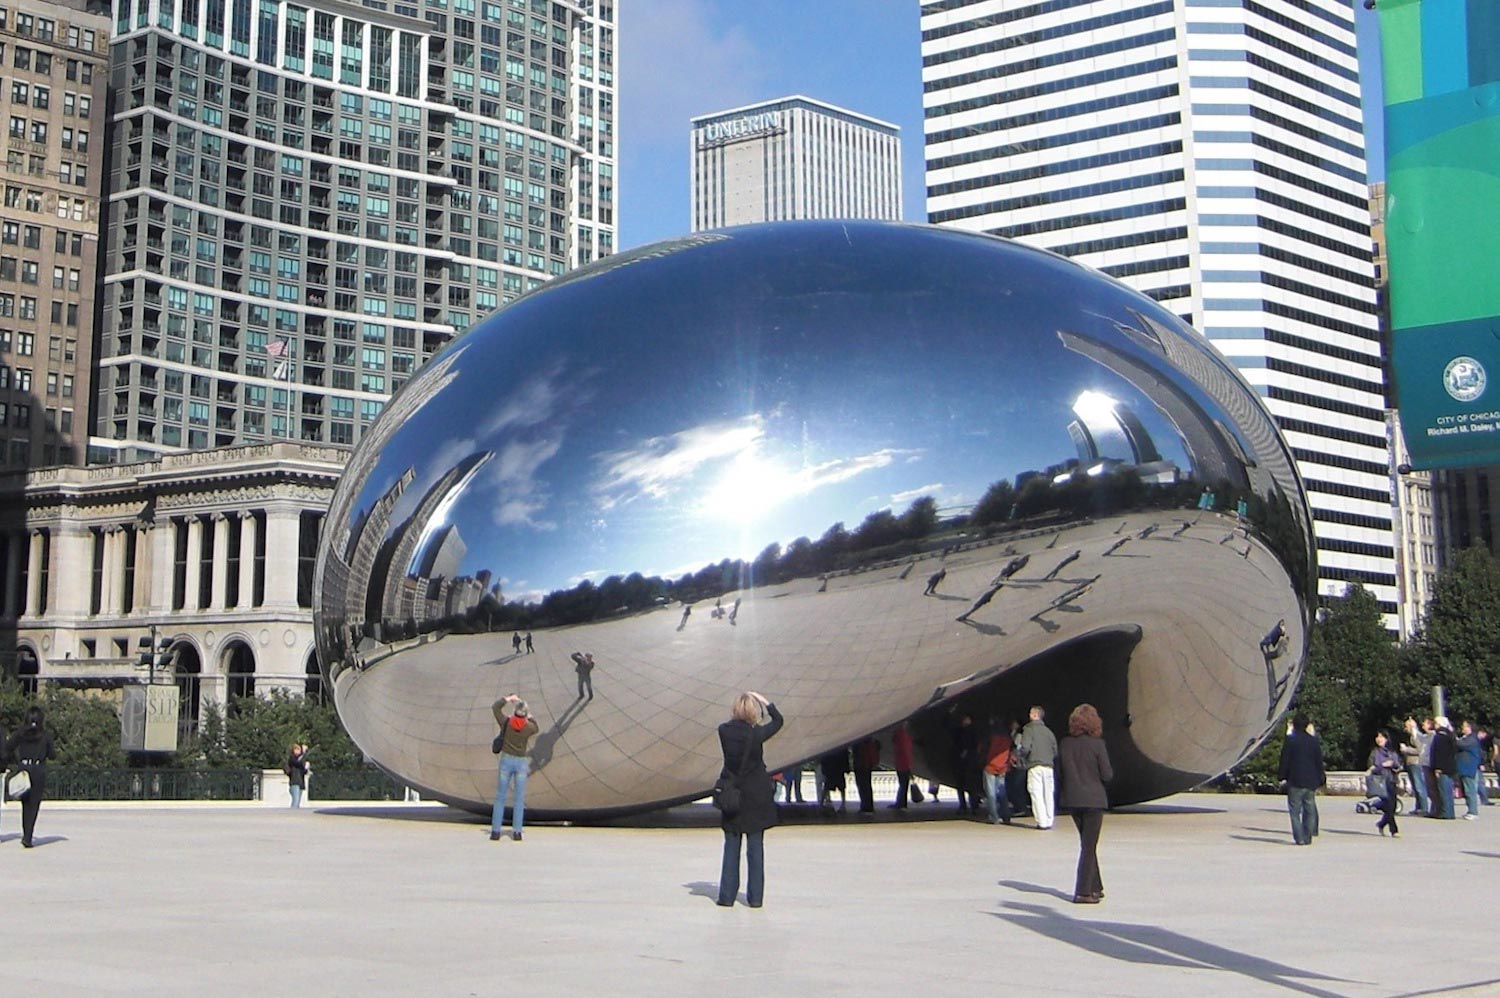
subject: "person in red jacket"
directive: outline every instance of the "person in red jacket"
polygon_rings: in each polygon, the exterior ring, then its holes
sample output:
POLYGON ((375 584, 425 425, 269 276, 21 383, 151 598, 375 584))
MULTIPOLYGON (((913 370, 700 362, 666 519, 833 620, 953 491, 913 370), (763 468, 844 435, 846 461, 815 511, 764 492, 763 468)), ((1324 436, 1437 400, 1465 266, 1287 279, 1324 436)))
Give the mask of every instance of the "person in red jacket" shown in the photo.
POLYGON ((991 735, 986 749, 983 776, 988 818, 991 824, 1011 824, 1012 812, 1006 786, 1006 778, 1009 771, 1013 744, 1009 732, 991 718, 991 735))
POLYGON ((898 788, 895 801, 887 807, 893 809, 906 809, 908 805, 908 794, 913 775, 913 743, 907 724, 903 721, 895 727, 891 734, 893 761, 898 781, 898 788))

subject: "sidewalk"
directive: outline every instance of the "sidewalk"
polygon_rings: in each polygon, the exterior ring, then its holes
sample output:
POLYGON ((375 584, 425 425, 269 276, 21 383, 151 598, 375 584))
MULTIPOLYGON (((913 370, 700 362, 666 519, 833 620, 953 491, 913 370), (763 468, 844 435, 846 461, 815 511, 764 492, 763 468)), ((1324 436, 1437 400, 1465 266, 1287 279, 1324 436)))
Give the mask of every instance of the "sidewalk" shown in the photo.
POLYGON ((1284 994, 1386 996, 1449 989, 1500 990, 1485 904, 1500 890, 1500 808, 1487 808, 1478 822, 1406 819, 1399 842, 1373 834, 1374 817, 1354 814, 1349 798, 1322 798, 1323 832, 1311 848, 1291 848, 1282 798, 1256 796, 1183 795, 1106 817, 1100 855, 1108 898, 1093 908, 1069 904, 1077 839, 1066 819, 1050 832, 947 819, 953 804, 916 806, 911 816, 810 818, 768 832, 766 908, 714 906, 721 841, 712 809, 695 804, 641 821, 590 827, 528 824, 524 842, 489 842, 484 821, 435 805, 340 805, 294 811, 242 805, 43 807, 36 850, 19 848, 16 805, 0 811, 0 873, 7 913, 26 912, 26 932, 6 932, 6 992, 46 994, 487 995, 835 994, 988 993, 1012 984, 1036 995, 1284 994), (1371 945, 1384 931, 1397 943, 1371 945))

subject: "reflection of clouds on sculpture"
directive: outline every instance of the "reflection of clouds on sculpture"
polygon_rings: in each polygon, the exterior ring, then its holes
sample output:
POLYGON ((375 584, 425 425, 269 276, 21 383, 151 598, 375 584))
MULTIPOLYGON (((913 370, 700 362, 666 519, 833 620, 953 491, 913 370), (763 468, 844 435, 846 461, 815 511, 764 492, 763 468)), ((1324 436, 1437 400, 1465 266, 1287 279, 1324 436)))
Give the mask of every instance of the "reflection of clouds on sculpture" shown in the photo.
POLYGON ((600 471, 593 488, 600 509, 606 511, 641 498, 664 499, 677 487, 692 479, 703 465, 744 454, 764 435, 764 420, 758 413, 740 419, 720 421, 692 427, 669 434, 647 438, 622 449, 598 455, 600 471))
MULTIPOLYGON (((937 497, 945 490, 942 482, 928 484, 890 495, 890 505, 895 506, 904 506, 919 498, 929 495, 937 497)), ((946 496, 941 500, 951 504, 956 497, 946 496)))

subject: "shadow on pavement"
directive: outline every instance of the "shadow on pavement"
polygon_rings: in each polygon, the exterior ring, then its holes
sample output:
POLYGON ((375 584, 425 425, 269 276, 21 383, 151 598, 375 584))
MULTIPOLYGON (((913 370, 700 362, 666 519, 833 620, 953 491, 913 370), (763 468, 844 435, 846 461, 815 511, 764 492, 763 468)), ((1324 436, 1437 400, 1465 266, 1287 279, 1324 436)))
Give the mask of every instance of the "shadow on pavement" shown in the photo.
POLYGON ((716 903, 718 896, 718 886, 716 882, 694 881, 683 885, 692 896, 705 898, 716 903))
POLYGON ((1080 920, 1040 905, 1005 901, 1004 911, 990 913, 1006 922, 1101 956, 1132 963, 1201 970, 1219 970, 1252 980, 1311 995, 1341 998, 1337 993, 1306 982, 1360 983, 1282 964, 1255 955, 1233 950, 1153 925, 1095 920, 1080 920))
POLYGON ((1288 838, 1273 838, 1262 836, 1231 835, 1228 837, 1234 840, 1279 845, 1293 845, 1294 843, 1288 838))
POLYGON ((1109 814, 1132 815, 1144 815, 1211 814, 1225 813, 1225 809, 1205 806, 1194 806, 1170 804, 1141 803, 1112 808, 1109 814))
POLYGON ((1072 894, 1061 889, 1014 880, 999 880, 1000 886, 1027 893, 1052 896, 1061 900, 1071 902, 1072 894))

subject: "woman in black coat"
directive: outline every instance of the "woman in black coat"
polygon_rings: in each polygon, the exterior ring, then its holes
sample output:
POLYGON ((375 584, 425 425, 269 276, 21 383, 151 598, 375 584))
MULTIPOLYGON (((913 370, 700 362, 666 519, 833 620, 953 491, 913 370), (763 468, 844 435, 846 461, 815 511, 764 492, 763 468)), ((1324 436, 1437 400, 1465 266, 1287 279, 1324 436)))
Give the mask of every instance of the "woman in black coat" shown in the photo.
POLYGON ((51 736, 45 731, 43 712, 37 705, 27 709, 24 725, 5 742, 4 757, 15 761, 20 769, 28 773, 31 783, 30 789, 20 797, 22 808, 22 845, 27 848, 33 847, 33 832, 39 808, 45 794, 46 778, 46 761, 54 757, 54 748, 51 736))
POLYGON ((725 815, 721 825, 725 838, 717 904, 732 907, 738 893, 739 883, 741 840, 748 839, 747 856, 748 875, 747 904, 758 909, 763 903, 764 867, 763 838, 764 830, 775 825, 777 816, 773 784, 764 763, 763 744, 781 730, 783 718, 777 708, 762 695, 753 691, 741 694, 734 703, 731 720, 720 725, 718 730, 724 761, 720 778, 735 778, 740 791, 740 808, 733 816, 725 815), (761 725, 763 712, 771 717, 769 723, 761 725))
POLYGON ((1109 804, 1104 784, 1112 780, 1113 772, 1102 736, 1102 722, 1095 708, 1089 704, 1081 704, 1073 710, 1068 722, 1069 734, 1059 745, 1057 764, 1061 781, 1058 805, 1069 810, 1080 837, 1080 851, 1075 882, 1074 904, 1098 904, 1104 895, 1097 857, 1097 845, 1102 827, 1102 817, 1109 804))

